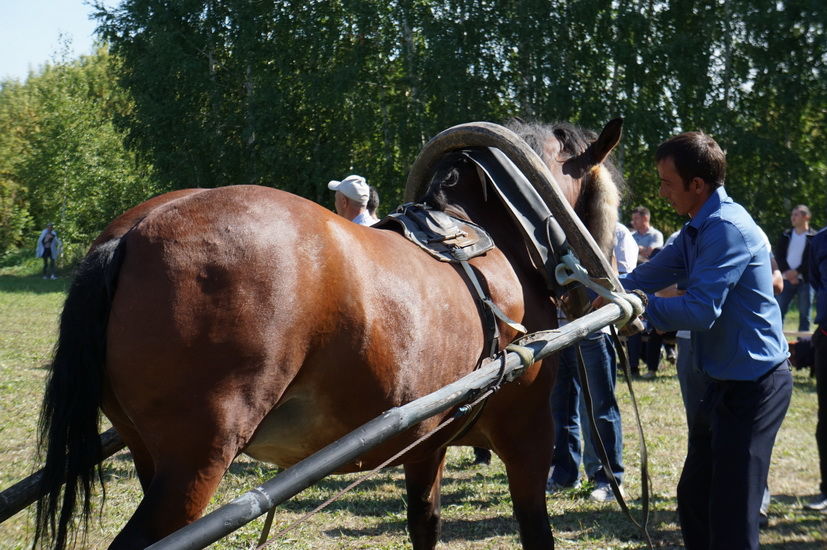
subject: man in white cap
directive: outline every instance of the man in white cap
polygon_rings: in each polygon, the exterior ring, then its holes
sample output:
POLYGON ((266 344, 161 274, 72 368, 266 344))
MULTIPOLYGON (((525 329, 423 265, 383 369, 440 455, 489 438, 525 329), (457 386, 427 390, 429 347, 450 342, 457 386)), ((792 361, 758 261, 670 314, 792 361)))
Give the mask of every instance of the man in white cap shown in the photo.
POLYGON ((363 177, 356 175, 351 175, 340 181, 333 180, 328 183, 328 189, 335 191, 335 209, 338 214, 360 225, 370 226, 377 222, 377 218, 371 215, 367 209, 367 204, 370 197, 370 188, 363 177))

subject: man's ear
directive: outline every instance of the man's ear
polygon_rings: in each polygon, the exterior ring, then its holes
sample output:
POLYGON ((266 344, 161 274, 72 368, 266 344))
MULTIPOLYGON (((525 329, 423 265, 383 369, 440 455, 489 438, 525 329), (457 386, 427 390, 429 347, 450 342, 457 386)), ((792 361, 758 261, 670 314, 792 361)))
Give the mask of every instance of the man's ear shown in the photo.
POLYGON ((701 194, 703 191, 706 185, 705 181, 699 177, 694 177, 690 182, 691 187, 693 191, 697 194, 701 194))

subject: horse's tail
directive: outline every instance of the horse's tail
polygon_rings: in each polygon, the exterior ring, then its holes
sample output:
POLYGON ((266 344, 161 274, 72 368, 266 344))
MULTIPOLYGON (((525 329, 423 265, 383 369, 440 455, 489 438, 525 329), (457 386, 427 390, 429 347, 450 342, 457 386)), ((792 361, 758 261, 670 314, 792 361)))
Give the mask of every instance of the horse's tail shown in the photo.
POLYGON ((96 476, 103 489, 103 479, 99 463, 101 452, 99 433, 99 407, 102 398, 103 374, 106 346, 106 329, 113 295, 123 253, 122 239, 113 239, 95 248, 80 264, 66 299, 60 321, 58 342, 55 349, 42 407, 39 426, 39 448, 41 456, 45 453, 45 465, 42 472, 41 491, 42 496, 37 505, 34 545, 51 541, 50 546, 57 550, 65 548, 69 539, 74 540, 71 525, 78 499, 82 502, 84 528, 91 514, 91 488, 96 476))

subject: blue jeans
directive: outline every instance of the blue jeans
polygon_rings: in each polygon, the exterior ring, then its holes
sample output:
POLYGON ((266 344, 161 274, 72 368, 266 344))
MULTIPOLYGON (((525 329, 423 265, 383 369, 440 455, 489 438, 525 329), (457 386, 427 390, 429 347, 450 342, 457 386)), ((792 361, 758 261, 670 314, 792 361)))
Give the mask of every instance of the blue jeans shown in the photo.
POLYGON ((812 300, 812 289, 809 284, 802 281, 795 286, 785 279, 783 289, 781 293, 776 298, 782 314, 782 322, 794 297, 797 297, 797 303, 799 311, 799 321, 798 330, 802 332, 810 332, 810 312, 812 300))
MULTIPOLYGON (((579 469, 582 457, 580 440, 581 426, 584 439, 596 446, 596 440, 592 438, 587 415, 581 413, 582 388, 577 372, 576 348, 572 346, 561 351, 559 355, 560 362, 556 382, 551 394, 551 405, 555 428, 555 449, 551 477, 552 481, 564 486, 573 485, 579 477, 579 469)), ((622 481, 624 470, 622 463, 622 433, 620 412, 615 396, 616 364, 608 335, 597 331, 589 335, 579 343, 583 355, 594 408, 594 415, 599 433, 607 452, 611 469, 618 482, 622 481)), ((586 472, 588 476, 599 482, 609 482, 601 464, 586 472)))

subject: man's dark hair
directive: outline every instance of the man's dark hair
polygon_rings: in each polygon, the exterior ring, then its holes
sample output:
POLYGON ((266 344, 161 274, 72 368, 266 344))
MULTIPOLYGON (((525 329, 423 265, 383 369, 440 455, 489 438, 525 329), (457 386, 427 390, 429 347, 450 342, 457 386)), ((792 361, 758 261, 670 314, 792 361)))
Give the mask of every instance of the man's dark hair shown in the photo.
POLYGON ((366 208, 371 215, 376 215, 376 210, 379 204, 379 196, 377 190, 373 186, 369 186, 370 193, 369 195, 369 199, 366 205, 366 208))
POLYGON ((793 211, 797 210, 802 212, 807 218, 811 218, 811 212, 808 206, 803 204, 799 204, 793 208, 793 211))
POLYGON ((683 181, 686 189, 691 180, 696 177, 700 178, 709 186, 714 189, 723 185, 726 173, 726 155, 714 139, 702 132, 686 132, 670 138, 661 144, 656 151, 655 160, 659 162, 667 158, 672 157, 676 169, 683 181))

